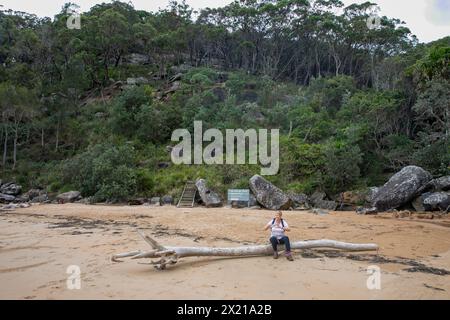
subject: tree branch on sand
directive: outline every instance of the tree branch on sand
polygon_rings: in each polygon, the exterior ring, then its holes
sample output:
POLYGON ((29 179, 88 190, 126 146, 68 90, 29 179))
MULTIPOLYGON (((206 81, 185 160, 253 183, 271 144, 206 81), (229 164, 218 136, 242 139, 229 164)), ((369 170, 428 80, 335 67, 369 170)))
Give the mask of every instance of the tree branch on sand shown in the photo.
MULTIPOLYGON (((160 244, 155 240, 142 232, 138 230, 139 235, 153 248, 149 251, 140 251, 140 250, 112 255, 111 260, 114 262, 123 262, 118 259, 126 258, 137 259, 152 258, 156 258, 160 260, 149 262, 159 270, 164 270, 168 264, 176 264, 179 258, 185 257, 214 256, 223 256, 238 257, 271 255, 273 251, 271 245, 259 245, 223 248, 225 247, 174 247, 164 246, 160 244)), ((324 248, 338 249, 346 251, 373 251, 378 250, 378 245, 374 244, 357 244, 341 242, 333 240, 321 239, 323 240, 313 240, 293 242, 290 249, 301 249, 324 248)), ((278 249, 283 250, 284 246, 280 245, 278 249)))

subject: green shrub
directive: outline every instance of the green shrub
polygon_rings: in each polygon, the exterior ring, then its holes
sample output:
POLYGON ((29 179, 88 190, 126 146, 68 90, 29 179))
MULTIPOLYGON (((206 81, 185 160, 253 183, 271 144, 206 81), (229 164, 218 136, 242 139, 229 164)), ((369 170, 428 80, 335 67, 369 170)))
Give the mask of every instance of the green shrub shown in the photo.
POLYGON ((60 169, 61 179, 64 185, 71 185, 82 193, 83 196, 92 196, 98 201, 112 200, 114 201, 125 200, 127 197, 135 194, 137 190, 137 181, 136 174, 134 170, 135 153, 134 148, 129 145, 121 145, 117 146, 110 144, 101 144, 88 149, 87 151, 63 162, 60 169))
POLYGON ((149 170, 145 169, 140 169, 136 171, 136 177, 137 191, 140 195, 145 196, 151 196, 154 188, 155 186, 154 176, 153 175, 149 170))

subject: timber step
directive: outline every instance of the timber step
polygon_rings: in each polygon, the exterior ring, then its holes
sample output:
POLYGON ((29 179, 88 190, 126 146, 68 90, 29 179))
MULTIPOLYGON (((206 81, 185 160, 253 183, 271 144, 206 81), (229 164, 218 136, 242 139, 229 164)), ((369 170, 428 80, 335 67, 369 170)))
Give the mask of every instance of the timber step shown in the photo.
POLYGON ((187 208, 188 207, 192 208, 194 206, 195 198, 197 191, 197 189, 194 182, 192 181, 187 181, 184 188, 179 201, 177 205, 177 207, 183 207, 187 208))

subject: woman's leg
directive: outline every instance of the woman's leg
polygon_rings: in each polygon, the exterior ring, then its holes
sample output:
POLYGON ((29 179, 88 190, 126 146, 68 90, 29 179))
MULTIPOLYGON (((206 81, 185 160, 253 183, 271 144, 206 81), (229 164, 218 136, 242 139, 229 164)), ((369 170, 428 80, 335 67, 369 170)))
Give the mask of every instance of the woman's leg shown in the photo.
POLYGON ((271 236, 270 241, 272 245, 272 249, 273 247, 274 252, 277 252, 277 247, 278 241, 276 237, 272 237, 271 236))
POLYGON ((284 244, 286 249, 285 253, 286 257, 289 261, 293 261, 293 258, 291 253, 291 249, 290 242, 288 237, 284 236, 281 240, 280 238, 280 243, 282 243, 284 244))
POLYGON ((280 241, 280 243, 283 243, 285 245, 286 249, 286 253, 290 253, 291 251, 290 241, 288 237, 286 236, 284 236, 280 241))

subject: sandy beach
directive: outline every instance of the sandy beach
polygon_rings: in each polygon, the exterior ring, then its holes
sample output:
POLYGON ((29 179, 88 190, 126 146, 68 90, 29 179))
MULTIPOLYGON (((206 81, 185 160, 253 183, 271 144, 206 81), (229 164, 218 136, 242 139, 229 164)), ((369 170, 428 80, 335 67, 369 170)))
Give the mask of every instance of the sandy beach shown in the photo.
POLYGON ((273 215, 272 211, 222 208, 217 209, 164 207, 87 205, 79 204, 49 205, 0 212, 0 299, 450 299, 450 258, 450 221, 448 217, 432 220, 410 219, 396 219, 389 213, 372 216, 359 216, 353 212, 333 212, 328 215, 315 215, 306 211, 285 211, 284 216, 293 230, 289 234, 291 241, 315 239, 331 239, 356 243, 377 243, 381 249, 377 252, 346 253, 329 250, 307 250, 294 252, 295 262, 290 262, 283 258, 275 260, 270 257, 224 258, 186 257, 164 271, 155 270, 152 266, 138 263, 142 260, 125 260, 121 263, 115 263, 110 260, 112 254, 136 250, 146 250, 150 247, 135 233, 138 227, 166 246, 223 246, 228 247, 267 243, 269 234, 261 230, 273 215), (367 289, 367 267, 376 265, 381 269, 381 290, 367 289), (81 273, 81 287, 78 291, 67 288, 67 268, 72 265, 79 266, 81 273))

